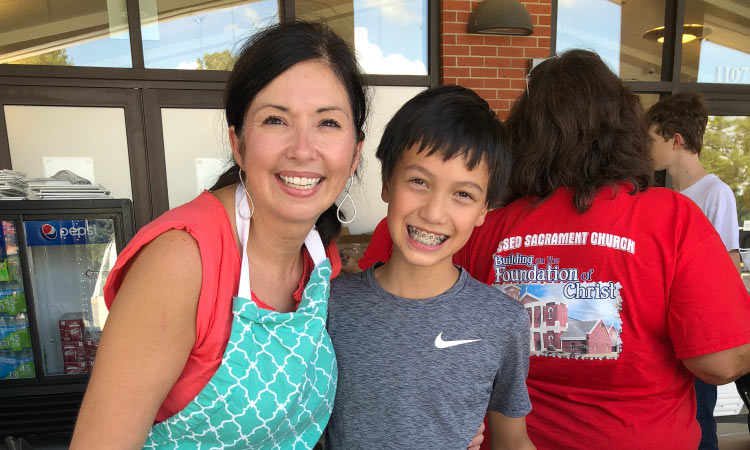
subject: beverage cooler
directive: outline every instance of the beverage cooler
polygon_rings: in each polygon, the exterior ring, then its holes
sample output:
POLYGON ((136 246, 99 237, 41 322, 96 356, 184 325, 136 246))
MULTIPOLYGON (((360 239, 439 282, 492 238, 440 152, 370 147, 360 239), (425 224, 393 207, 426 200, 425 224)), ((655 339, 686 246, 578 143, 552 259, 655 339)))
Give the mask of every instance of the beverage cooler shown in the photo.
POLYGON ((0 200, 0 440, 5 436, 69 434, 72 430, 88 379, 95 362, 99 338, 107 317, 103 296, 103 286, 118 254, 133 235, 134 227, 131 200, 97 199, 93 200, 0 200))

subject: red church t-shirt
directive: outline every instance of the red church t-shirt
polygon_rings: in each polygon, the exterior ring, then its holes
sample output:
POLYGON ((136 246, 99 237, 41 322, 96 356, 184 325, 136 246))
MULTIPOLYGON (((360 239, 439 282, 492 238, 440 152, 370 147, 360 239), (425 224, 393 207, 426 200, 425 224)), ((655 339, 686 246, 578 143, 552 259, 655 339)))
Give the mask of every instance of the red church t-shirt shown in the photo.
POLYGON ((746 344, 750 341, 750 298, 718 235, 697 206, 683 195, 659 187, 631 196, 627 185, 620 185, 617 195, 612 187, 602 188, 590 210, 581 215, 572 205, 572 192, 563 188, 539 204, 524 198, 488 214, 484 226, 477 228, 466 245, 453 259, 477 279, 493 285, 525 304, 531 320, 530 367, 527 383, 533 409, 526 418, 529 435, 539 450, 571 448, 622 449, 697 449, 701 431, 695 419, 696 409, 692 375, 679 360, 699 356, 746 344))

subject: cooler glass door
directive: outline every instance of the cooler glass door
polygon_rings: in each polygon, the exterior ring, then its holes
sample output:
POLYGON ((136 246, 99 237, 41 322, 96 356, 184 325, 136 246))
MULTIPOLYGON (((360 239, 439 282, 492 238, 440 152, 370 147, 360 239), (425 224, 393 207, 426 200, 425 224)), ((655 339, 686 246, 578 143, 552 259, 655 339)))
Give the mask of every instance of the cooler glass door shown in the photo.
POLYGON ((0 380, 30 378, 35 378, 35 369, 29 325, 18 245, 16 224, 12 221, 2 220, 0 230, 0 380))
POLYGON ((108 273, 116 261, 115 220, 110 218, 98 219, 72 220, 30 220, 24 222, 29 259, 29 268, 45 375, 67 375, 88 373, 92 370, 101 331, 108 316, 102 292, 108 273))

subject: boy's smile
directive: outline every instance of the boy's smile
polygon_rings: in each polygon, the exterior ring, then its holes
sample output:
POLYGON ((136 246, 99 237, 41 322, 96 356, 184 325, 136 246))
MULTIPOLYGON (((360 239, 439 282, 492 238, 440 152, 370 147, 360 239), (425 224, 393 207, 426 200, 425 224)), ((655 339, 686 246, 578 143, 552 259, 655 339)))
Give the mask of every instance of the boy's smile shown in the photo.
POLYGON ((486 164, 483 160, 472 170, 468 170, 463 155, 445 161, 440 151, 428 156, 429 148, 417 153, 418 145, 406 150, 395 166, 390 180, 383 184, 382 199, 388 203, 388 224, 394 244, 392 262, 401 265, 403 269, 420 267, 425 268, 429 267, 445 275, 440 269, 454 270, 451 258, 467 241, 475 226, 481 225, 487 212, 486 197, 489 175, 486 164))
POLYGON ((407 230, 410 237, 415 243, 421 244, 425 245, 429 247, 435 247, 443 243, 448 237, 448 236, 441 234, 433 233, 429 231, 420 229, 413 226, 407 225, 407 230))

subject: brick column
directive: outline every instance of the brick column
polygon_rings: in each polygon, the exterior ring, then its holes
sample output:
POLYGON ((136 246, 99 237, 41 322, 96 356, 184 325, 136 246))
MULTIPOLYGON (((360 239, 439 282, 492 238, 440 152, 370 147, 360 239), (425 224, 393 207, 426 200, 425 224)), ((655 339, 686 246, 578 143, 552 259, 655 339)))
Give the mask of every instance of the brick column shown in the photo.
POLYGON ((532 58, 548 57, 550 53, 551 9, 551 0, 525 0, 521 1, 532 16, 535 32, 529 36, 508 36, 469 34, 465 31, 471 12, 482 1, 476 0, 443 0, 441 5, 442 23, 441 30, 442 84, 457 84, 473 89, 491 105, 501 119, 506 119, 513 101, 525 87, 525 77, 532 58))

